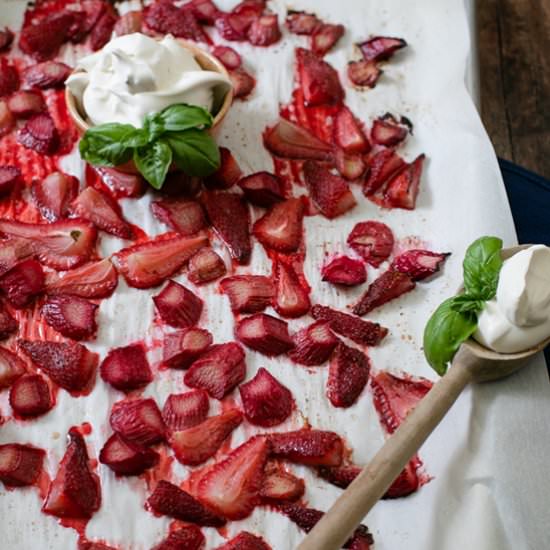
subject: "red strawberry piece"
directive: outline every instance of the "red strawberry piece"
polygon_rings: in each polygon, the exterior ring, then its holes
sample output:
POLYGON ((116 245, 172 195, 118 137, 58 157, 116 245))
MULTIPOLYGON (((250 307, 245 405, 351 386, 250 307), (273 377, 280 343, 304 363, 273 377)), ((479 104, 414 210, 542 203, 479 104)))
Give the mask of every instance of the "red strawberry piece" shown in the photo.
POLYGON ((324 265, 321 272, 322 276, 322 280, 334 284, 349 286, 355 286, 364 283, 367 277, 365 267, 362 261, 345 256, 337 256, 328 263, 324 265))
POLYGON ((41 415, 51 410, 54 404, 50 392, 48 384, 44 378, 39 375, 25 375, 20 377, 12 384, 9 395, 9 402, 15 414, 24 417, 33 417, 41 415))
POLYGON ((15 487, 32 485, 36 482, 42 471, 43 462, 45 455, 44 450, 27 445, 15 443, 0 445, 0 480, 7 486, 15 487))
POLYGON ((96 51, 102 48, 110 39, 114 29, 117 19, 111 12, 107 10, 102 15, 92 29, 90 36, 90 45, 93 51, 96 51))
POLYGON ((15 119, 13 115, 9 109, 6 101, 0 99, 0 138, 10 133, 15 125, 15 119))
POLYGON ((374 121, 371 133, 372 141, 378 144, 389 147, 394 147, 404 141, 408 134, 412 129, 411 123, 405 117, 401 117, 401 122, 396 119, 392 114, 387 113, 383 116, 378 118, 374 121))
POLYGON ((275 294, 273 304, 274 309, 283 317, 295 318, 306 314, 310 308, 309 290, 302 285, 296 273, 292 267, 282 262, 277 262, 274 269, 275 273, 275 294))
POLYGON ((193 255, 189 261, 187 277, 193 283, 198 285, 213 281, 225 275, 227 271, 224 261, 212 248, 203 248, 193 255))
POLYGON ((328 144, 322 141, 310 132, 285 119, 280 119, 276 125, 270 128, 267 128, 263 135, 264 145, 271 153, 279 157, 295 159, 309 159, 323 161, 332 161, 333 157, 332 151, 332 147, 328 144))
POLYGON ((371 221, 357 223, 352 230, 347 239, 347 244, 365 259, 368 263, 374 267, 379 267, 383 262, 387 260, 393 250, 394 242, 394 238, 391 229, 385 224, 381 222, 371 221))
POLYGON ((297 431, 277 433, 273 433, 269 436, 272 447, 272 456, 285 459, 295 463, 313 466, 338 466, 341 464, 343 455, 343 440, 334 432, 311 429, 302 429, 297 431))
MULTIPOLYGON (((146 182, 140 174, 128 173, 112 168, 102 167, 98 167, 94 169, 100 176, 103 182, 117 197, 129 197, 131 198, 143 196, 146 188, 146 182)), ((166 182, 162 189, 166 188, 166 182)))
POLYGON ((13 115, 18 118, 27 118, 44 110, 45 108, 45 104, 43 99, 39 92, 27 91, 17 91, 8 99, 8 106, 13 115))
POLYGON ((212 51, 213 55, 218 58, 227 69, 232 70, 238 69, 242 64, 242 60, 240 55, 233 48, 226 46, 215 46, 212 51))
POLYGON ((2 247, 0 245, 0 275, 4 274, 14 267, 19 262, 33 255, 32 243, 26 240, 14 237, 1 240, 2 247))
POLYGON ((319 476, 332 484, 343 489, 347 488, 351 483, 361 472, 362 468, 353 464, 351 465, 344 465, 336 467, 322 467, 318 469, 319 476))
POLYGON ((23 84, 25 88, 34 88, 45 89, 61 87, 70 74, 73 69, 64 63, 57 61, 46 61, 41 63, 35 64, 25 69, 22 74, 23 84))
POLYGON ((311 314, 314 319, 328 321, 332 330, 337 333, 348 338, 361 345, 368 346, 377 346, 388 333, 388 329, 378 324, 363 320, 355 316, 340 312, 329 307, 320 305, 314 305, 311 310, 311 314))
POLYGON ((300 198, 292 198, 275 204, 263 217, 256 221, 253 227, 253 233, 256 237, 265 247, 274 249, 281 252, 289 253, 297 251, 302 240, 303 227, 304 203, 300 198))
POLYGON ((234 97, 244 99, 254 90, 256 83, 254 77, 241 67, 229 71, 229 77, 230 77, 234 93, 234 97))
POLYGON ((117 402, 113 405, 110 416, 110 424, 113 430, 126 440, 138 444, 148 446, 159 442, 165 440, 165 425, 160 411, 155 401, 150 398, 145 399, 125 400, 117 402))
POLYGON ((4 29, 0 31, 0 53, 8 50, 13 42, 14 36, 13 32, 7 27, 4 27, 4 29))
POLYGON ((232 257, 240 264, 246 264, 249 262, 252 250, 250 235, 250 215, 248 206, 239 195, 221 192, 204 192, 202 199, 209 218, 214 228, 219 235, 225 242, 228 247, 232 257))
POLYGON ((407 42, 403 39, 399 38, 376 36, 358 44, 363 56, 366 61, 380 61, 389 59, 398 50, 407 46, 407 42))
POLYGON ((293 347, 293 343, 288 332, 288 324, 284 321, 273 316, 262 313, 258 313, 239 321, 236 328, 236 338, 246 346, 265 355, 272 356, 280 355, 285 353, 293 347))
POLYGON ((213 457, 233 431, 241 424, 243 416, 241 412, 237 409, 229 409, 216 416, 208 418, 199 424, 189 428, 172 432, 169 439, 169 444, 174 451, 175 456, 180 463, 187 465, 198 465, 213 457))
POLYGON ((31 188, 33 200, 39 209, 42 216, 49 221, 55 221, 64 217, 67 212, 69 204, 75 199, 78 193, 79 183, 78 178, 59 172, 53 172, 42 180, 34 180, 31 188))
POLYGON ((296 363, 308 366, 317 366, 321 365, 328 360, 339 341, 330 328, 330 324, 326 321, 316 321, 316 322, 300 330, 293 336, 294 348, 289 354, 289 357, 296 363))
POLYGON ((370 369, 370 363, 367 356, 363 352, 340 343, 337 347, 331 359, 329 369, 329 373, 327 385, 327 396, 334 407, 346 408, 352 406, 356 401, 366 385, 368 380, 370 369))
POLYGON ((192 328, 166 334, 163 343, 163 364, 168 367, 173 368, 186 368, 209 348, 212 343, 212 336, 206 329, 192 328))
POLYGON ((220 147, 220 151, 221 161, 220 166, 217 171, 212 174, 205 179, 205 185, 210 188, 227 189, 233 186, 242 176, 242 172, 238 164, 230 150, 224 147, 220 147))
POLYGON ((204 212, 200 203, 194 200, 178 199, 165 199, 163 200, 155 201, 151 203, 151 209, 155 217, 171 229, 185 236, 189 236, 195 234, 207 226, 204 212))
MULTIPOLYGON (((5 307, 3 303, 0 302, 0 340, 3 340, 9 337, 10 335, 18 330, 19 324, 18 322, 5 307)), ((1 364, 1 352, 0 354, 0 366, 1 364)), ((1 381, 0 386, 1 388, 1 381)), ((1 365, 0 368, 1 371, 1 365)), ((0 377, 1 380, 1 374, 0 377)))
POLYGON ((188 493, 175 485, 165 480, 160 480, 154 491, 147 500, 147 504, 150 509, 157 514, 164 515, 183 521, 195 523, 199 525, 219 527, 225 524, 225 520, 209 510, 198 500, 188 493))
POLYGON ((247 420, 253 424, 265 427, 271 427, 280 424, 289 417, 294 406, 293 398, 291 392, 269 373, 263 366, 252 379, 245 383, 240 385, 239 390, 245 414, 247 420))
POLYGON ((242 41, 246 40, 246 30, 251 23, 246 18, 244 19, 233 13, 220 13, 216 18, 214 23, 218 32, 223 39, 230 41, 242 41))
POLYGON ((116 548, 107 545, 101 542, 95 541, 89 541, 85 539, 81 536, 78 541, 78 545, 77 550, 117 550, 116 548))
POLYGON ((90 33, 94 27, 99 21, 102 16, 106 11, 114 15, 115 13, 111 5, 101 0, 82 0, 79 6, 82 10, 83 18, 80 23, 77 36, 72 36, 71 39, 74 42, 82 41, 86 35, 90 33))
POLYGON ((59 135, 52 118, 49 114, 41 113, 33 116, 17 133, 17 141, 22 145, 39 153, 44 155, 49 154, 53 154, 57 149, 59 145, 59 135))
POLYGON ((165 403, 162 412, 163 418, 167 426, 170 430, 179 431, 187 429, 202 423, 206 418, 209 408, 209 402, 207 393, 202 390, 192 390, 181 394, 170 394, 165 403))
POLYGON ((0 97, 10 95, 16 91, 19 87, 19 77, 17 71, 13 65, 8 62, 7 58, 3 57, 0 60, 0 97))
POLYGON ((107 466, 117 474, 125 476, 138 475, 157 464, 159 460, 159 454, 150 448, 127 441, 117 434, 113 434, 105 443, 100 452, 99 457, 99 461, 107 466))
POLYGON ((272 550, 271 548, 262 538, 245 531, 242 531, 235 537, 216 549, 217 550, 272 550))
POLYGON ((202 478, 199 484, 198 495, 202 502, 217 513, 231 520, 237 520, 247 518, 258 503, 263 480, 263 472, 269 450, 269 443, 266 437, 258 436, 252 438, 232 451, 224 460, 213 465, 202 478))
POLYGON ((194 362, 184 376, 185 384, 191 387, 205 390, 212 397, 220 400, 231 391, 245 378, 246 372, 245 354, 241 346, 235 342, 213 345, 207 352, 194 362))
POLYGON ((0 346, 0 390, 10 387, 12 384, 26 372, 26 365, 17 355, 8 349, 0 346))
POLYGON ((286 26, 291 33, 301 35, 311 35, 316 28, 322 24, 320 20, 313 14, 301 11, 289 10, 285 22, 286 26))
POLYGON ((120 347, 110 350, 100 366, 100 374, 103 379, 117 389, 125 392, 144 387, 152 381, 153 375, 147 359, 144 347, 140 344, 131 344, 131 345, 120 347))
POLYGON ((360 178, 364 175, 368 167, 362 155, 358 154, 348 154, 339 148, 335 153, 335 166, 341 176, 347 180, 352 181, 358 180, 360 178))
POLYGON ((84 519, 89 518, 99 509, 101 502, 101 496, 99 478, 91 471, 86 445, 83 438, 76 429, 70 429, 69 434, 70 441, 65 454, 60 463, 55 479, 51 482, 45 502, 42 508, 43 512, 59 517, 84 519))
POLYGON ((330 172, 315 161, 306 161, 303 168, 304 176, 307 185, 312 199, 324 216, 330 219, 332 219, 346 212, 354 207, 357 203, 346 181, 330 172))
POLYGON ((61 46, 70 35, 78 15, 73 12, 63 11, 62 12, 53 14, 42 19, 36 23, 23 27, 19 37, 19 47, 25 53, 40 61, 50 59, 56 56, 61 46))
POLYGON ((110 296, 116 287, 118 282, 118 274, 108 258, 98 261, 90 262, 67 272, 62 276, 52 273, 48 273, 46 277, 45 289, 48 294, 70 294, 86 298, 105 298, 110 296))
POLYGON ((370 144, 359 123, 355 118, 352 112, 344 105, 338 112, 334 119, 334 123, 333 130, 335 143, 347 153, 364 153, 368 152, 370 148, 370 144))
POLYGON ((396 257, 393 261, 390 267, 393 270, 408 274, 414 281, 422 280, 432 275, 437 272, 442 264, 451 253, 437 253, 426 250, 414 249, 405 252, 396 257))
POLYGON ((374 282, 370 284, 367 290, 353 308, 353 313, 357 315, 362 316, 368 313, 374 309, 414 289, 416 285, 412 278, 406 274, 391 270, 388 270, 377 278, 374 282))
POLYGON ((309 50, 298 48, 296 52, 297 62, 297 68, 299 77, 300 85, 304 95, 304 101, 307 106, 342 104, 344 96, 344 92, 338 77, 338 74, 333 67, 309 50))
POLYGON ((98 355, 77 342, 60 342, 19 340, 18 345, 27 356, 55 383, 68 391, 80 391, 86 388, 94 378, 98 360, 98 355))
POLYGON ((344 26, 339 24, 331 24, 323 23, 315 28, 311 36, 311 50, 317 55, 322 56, 332 49, 334 45, 338 42, 345 32, 344 26))
POLYGON ((265 276, 247 275, 236 275, 222 280, 220 284, 222 291, 229 296, 231 308, 234 313, 253 313, 261 311, 269 306, 274 296, 274 286, 271 278, 265 276))
POLYGON ((384 206, 407 209, 411 210, 415 208, 416 200, 418 194, 424 159, 425 155, 421 154, 410 164, 389 182, 388 186, 385 192, 385 197, 384 206))
POLYGON ((238 183, 242 190, 246 198, 251 204, 262 207, 267 208, 284 199, 282 187, 282 183, 279 177, 266 171, 261 171, 242 178, 238 183))
POLYGON ((168 1, 159 1, 149 6, 145 11, 144 22, 152 29, 162 34, 171 34, 178 38, 188 39, 200 42, 210 43, 211 40, 199 24, 191 9, 178 8, 168 1))
POLYGON ((28 259, 17 264, 9 271, 0 277, 0 288, 5 294, 8 301, 13 307, 18 309, 23 308, 31 304, 36 296, 42 293, 44 288, 44 274, 41 266, 39 262, 33 259, 28 259))
POLYGON ((420 481, 416 471, 415 461, 411 460, 404 469, 394 481, 382 498, 387 499, 401 498, 417 491, 420 486, 420 481))
POLYGON ((97 331, 96 317, 96 313, 99 306, 85 299, 76 296, 60 294, 60 295, 49 297, 41 309, 41 314, 48 325, 55 329, 64 336, 77 340, 88 339, 94 336, 97 331))
POLYGON ((382 72, 376 64, 375 62, 363 60, 352 61, 347 64, 347 72, 349 80, 356 86, 374 88, 382 73, 382 72))
POLYGON ((198 527, 194 525, 187 525, 170 532, 169 536, 151 549, 154 550, 200 550, 204 548, 205 538, 204 536, 198 527))
POLYGON ((120 16, 115 25, 113 31, 116 36, 121 36, 138 32, 141 32, 143 20, 143 13, 139 10, 133 10, 126 13, 120 16))
POLYGON ((0 167, 0 196, 5 196, 10 195, 15 188, 20 186, 21 180, 21 173, 20 169, 15 166, 5 165, 0 167))
POLYGON ((369 162, 369 173, 368 177, 365 181, 363 188, 363 193, 367 196, 371 196, 386 185, 391 179, 402 171, 408 164, 394 151, 390 149, 385 149, 378 152, 369 162))
MULTIPOLYGON (((164 280, 173 275, 201 248, 209 242, 205 236, 200 236, 189 238, 181 236, 174 237, 166 234, 121 250, 113 258, 118 271, 122 274, 128 285, 137 288, 150 288, 160 285, 164 280)), ((0 232, 2 227, 0 222, 0 232)))
POLYGON ((305 489, 305 485, 303 480, 280 468, 269 469, 269 464, 268 464, 260 494, 263 500, 269 503, 275 503, 287 501, 295 501, 299 499, 304 495, 305 489))
POLYGON ((220 10, 217 7, 212 0, 190 0, 192 1, 185 5, 192 11, 195 17, 199 23, 209 25, 213 25, 217 16, 220 14, 220 10))
POLYGON ((180 284, 170 280, 164 288, 158 295, 153 297, 154 304, 160 316, 164 322, 173 327, 180 328, 186 328, 195 325, 199 319, 203 309, 203 301, 187 288, 180 284))
POLYGON ((252 45, 265 47, 273 44, 277 42, 281 39, 281 32, 279 27, 277 15, 275 14, 263 14, 252 22, 247 32, 247 36, 248 40, 252 45))

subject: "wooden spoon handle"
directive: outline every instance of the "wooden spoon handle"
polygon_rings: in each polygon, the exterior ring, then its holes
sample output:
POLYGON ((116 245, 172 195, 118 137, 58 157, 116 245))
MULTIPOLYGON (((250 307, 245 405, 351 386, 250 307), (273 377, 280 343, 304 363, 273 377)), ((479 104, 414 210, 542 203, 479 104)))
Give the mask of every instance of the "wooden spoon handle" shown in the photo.
POLYGON ((382 496, 448 411, 465 387, 472 379, 472 374, 466 363, 456 360, 448 371, 432 388, 386 442, 370 462, 299 545, 297 550, 339 550, 371 509, 382 496))

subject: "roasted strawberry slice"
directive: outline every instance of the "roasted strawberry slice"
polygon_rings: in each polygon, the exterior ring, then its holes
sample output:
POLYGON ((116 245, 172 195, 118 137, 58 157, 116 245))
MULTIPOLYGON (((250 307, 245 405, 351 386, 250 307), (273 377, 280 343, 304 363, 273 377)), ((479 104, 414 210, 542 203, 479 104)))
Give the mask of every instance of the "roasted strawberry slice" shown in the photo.
POLYGON ((117 389, 125 392, 144 387, 152 381, 153 375, 142 344, 131 344, 131 345, 120 347, 110 350, 100 366, 100 373, 103 380, 107 382, 117 389))
POLYGON ((366 61, 380 61, 389 59, 398 50, 407 46, 407 42, 403 39, 399 38, 376 36, 358 44, 363 56, 366 61))
POLYGON ((147 500, 147 505, 154 513, 171 517, 183 521, 195 523, 199 525, 219 527, 225 524, 225 520, 221 517, 213 513, 191 495, 168 481, 161 480, 147 500))
POLYGON ((361 87, 365 87, 374 88, 382 73, 382 72, 374 61, 358 60, 360 61, 352 61, 348 63, 347 70, 348 77, 352 84, 361 87))
POLYGON ((203 309, 203 301, 191 291, 182 285, 171 280, 158 295, 153 297, 154 304, 162 320, 169 325, 176 328, 186 328, 195 325, 199 319, 203 309))
POLYGON ((78 193, 79 183, 78 178, 59 172, 53 172, 42 180, 34 180, 31 189, 33 199, 43 217, 49 221, 55 221, 65 216, 68 210, 68 206, 76 197, 78 193))
POLYGON ((184 376, 184 383, 190 387, 206 390, 210 396, 220 400, 244 379, 246 374, 245 353, 241 346, 235 342, 213 345, 207 352, 194 362, 184 376))
POLYGON ((229 71, 229 76, 233 87, 234 97, 244 99, 254 90, 256 83, 254 77, 241 67, 229 71))
POLYGON ((238 182, 242 176, 242 172, 235 158, 229 149, 220 146, 220 152, 221 160, 220 167, 203 181, 208 188, 219 189, 228 189, 238 182))
POLYGON ((17 355, 8 349, 0 346, 0 390, 10 387, 12 384, 26 372, 26 365, 17 355))
POLYGON ((337 467, 322 467, 317 470, 320 477, 332 484, 343 489, 347 488, 356 477, 361 473, 362 469, 361 467, 351 464, 352 465, 344 465, 337 467))
POLYGON ((304 101, 306 106, 327 105, 341 104, 344 97, 344 92, 338 77, 338 74, 334 68, 311 51, 301 48, 296 49, 297 69, 300 85, 304 95, 304 101))
POLYGON ((371 137, 374 143, 388 147, 395 147, 403 141, 412 130, 412 123, 405 117, 401 117, 400 122, 390 113, 385 114, 374 121, 371 133, 371 137))
POLYGON ((309 289, 302 285, 293 267, 281 261, 275 263, 274 271, 275 273, 275 293, 273 303, 273 307, 281 316, 293 318, 299 317, 306 314, 309 310, 311 305, 309 297, 309 289))
POLYGON ((242 64, 242 60, 240 55, 233 48, 226 46, 222 46, 218 45, 213 48, 212 53, 216 58, 218 58, 227 69, 232 70, 238 69, 242 64))
POLYGON ((8 107, 13 115, 17 118, 27 118, 44 110, 45 106, 44 100, 39 92, 29 91, 18 91, 11 96, 8 100, 8 107))
POLYGON ((163 364, 168 367, 173 368, 186 368, 209 348, 212 343, 212 336, 206 329, 192 328, 166 334, 163 343, 163 364))
POLYGON ((127 440, 137 444, 148 446, 164 440, 166 428, 160 411, 155 401, 149 397, 145 399, 125 400, 117 402, 113 405, 110 416, 110 424, 113 430, 127 440))
POLYGON ((200 203, 194 200, 176 199, 166 199, 157 201, 151 202, 151 209, 155 217, 171 229, 185 236, 189 236, 197 233, 201 230, 206 227, 206 221, 203 209, 200 203))
POLYGON ((54 404, 48 384, 44 378, 39 375, 25 375, 20 377, 12 384, 9 395, 9 401, 14 413, 22 417, 34 417, 44 414, 50 410, 54 404))
POLYGON ((125 476, 138 475, 157 464, 159 460, 159 454, 155 451, 147 447, 127 441, 119 435, 115 433, 106 441, 99 455, 99 461, 107 466, 117 474, 125 476))
POLYGON ((260 242, 266 247, 282 252, 288 253, 295 252, 299 247, 302 240, 303 227, 302 227, 304 212, 304 202, 299 198, 291 198, 279 203, 275 204, 263 217, 256 221, 253 227, 253 233, 260 242))
POLYGON ((236 338, 248 347, 265 355, 272 356, 280 355, 285 353, 293 347, 293 343, 288 332, 288 324, 284 321, 273 316, 262 313, 258 313, 239 321, 236 328, 236 338))
POLYGON ((241 179, 238 183, 242 190, 247 200, 254 205, 267 208, 284 199, 282 187, 282 183, 279 177, 266 171, 261 171, 248 176, 241 179))
POLYGON ((132 10, 120 16, 115 25, 113 31, 116 36, 121 36, 141 32, 142 28, 143 20, 143 14, 141 10, 132 10))
POLYGON ((96 51, 102 48, 110 39, 117 20, 116 16, 111 13, 110 10, 105 10, 93 28, 90 34, 90 45, 93 51, 96 51))
POLYGON ((363 320, 355 316, 338 311, 326 306, 316 305, 311 308, 311 314, 315 320, 321 320, 329 322, 331 329, 335 332, 352 340, 360 345, 369 346, 377 346, 388 333, 388 329, 378 324, 363 320))
POLYGON ((349 154, 341 149, 337 149, 335 153, 335 166, 341 176, 349 181, 356 181, 364 175, 368 167, 362 155, 360 154, 349 154))
POLYGON ((216 550, 272 550, 270 546, 261 538, 246 531, 242 531, 236 536, 221 546, 217 547, 216 550))
POLYGON ((33 259, 28 259, 17 264, 5 274, 0 277, 0 288, 5 294, 7 300, 13 307, 18 309, 23 308, 31 304, 37 295, 41 294, 44 289, 44 274, 40 263, 33 259))
POLYGON ((315 161, 305 161, 303 168, 304 177, 312 199, 323 215, 330 219, 337 217, 351 209, 357 204, 355 199, 346 181, 330 172, 315 161))
POLYGON ((347 153, 365 153, 369 151, 370 145, 368 140, 359 123, 355 118, 352 112, 346 106, 342 106, 335 117, 333 129, 335 143, 347 153))
POLYGON ((384 195, 384 200, 382 205, 387 207, 400 208, 411 210, 415 208, 418 193, 425 155, 421 154, 410 164, 409 164, 390 181, 384 195))
POLYGON ((189 524, 176 529, 170 532, 166 538, 158 544, 153 547, 152 550, 203 550, 205 542, 205 537, 197 526, 189 524))
POLYGON ((17 141, 25 147, 33 150, 43 155, 51 155, 57 151, 60 141, 59 134, 53 120, 49 114, 41 113, 33 116, 27 122, 17 133, 17 141))
MULTIPOLYGON (((200 236, 189 238, 181 236, 173 236, 169 234, 164 234, 150 240, 121 250, 113 258, 118 271, 122 274, 128 285, 137 288, 150 288, 160 285, 163 281, 176 273, 188 260, 194 254, 201 248, 207 244, 208 240, 205 236, 200 236)), ((0 232, 3 226, 0 222, 0 232)))
POLYGON ((374 267, 378 267, 389 258, 394 246, 394 238, 391 229, 384 223, 370 220, 370 221, 357 223, 352 230, 347 239, 347 244, 365 259, 368 263, 374 267))
POLYGON ((179 431, 187 429, 202 423, 206 418, 209 408, 209 402, 207 393, 202 390, 192 390, 181 394, 170 394, 165 403, 162 412, 163 418, 168 428, 174 431, 179 431))
POLYGON ((225 275, 227 271, 224 261, 212 248, 203 248, 193 255, 189 261, 187 277, 193 284, 200 285, 215 280, 225 275))
MULTIPOLYGON (((4 304, 0 302, 0 340, 5 340, 12 334, 18 330, 19 324, 18 322, 5 307, 4 304)), ((0 354, 0 363, 1 361, 1 352, 0 354)), ((1 388, 1 381, 0 386, 1 388)))
POLYGON ((97 541, 90 541, 80 536, 78 542, 77 550, 117 550, 116 548, 107 545, 101 542, 97 541))
MULTIPOLYGON (((131 197, 129 198, 139 197, 144 194, 146 187, 146 182, 140 174, 128 173, 113 168, 103 167, 98 167, 93 169, 100 176, 102 181, 112 192, 118 198, 131 197)), ((167 187, 165 182, 163 190, 167 187)))
POLYGON ((62 294, 49 297, 41 309, 41 313, 47 324, 65 336, 77 340, 88 339, 93 337, 97 331, 96 316, 97 310, 99 306, 83 298, 76 296, 62 294))
POLYGON ((162 34, 171 34, 176 37, 181 38, 188 39, 200 42, 211 43, 211 40, 199 24, 192 10, 176 7, 169 1, 160 1, 152 4, 146 8, 145 12, 144 20, 148 27, 162 34))
POLYGON ((252 45, 265 47, 273 44, 277 42, 281 39, 281 32, 279 27, 277 15, 275 14, 263 14, 252 22, 247 32, 247 36, 248 40, 252 45))
POLYGON ((23 86, 30 89, 33 88, 46 89, 59 87, 63 86, 65 81, 73 69, 64 63, 57 61, 45 61, 45 62, 34 64, 24 70, 22 74, 23 86))
POLYGON ((222 280, 220 286, 223 292, 228 295, 233 313, 255 313, 263 310, 269 306, 274 296, 274 286, 271 278, 265 276, 253 275, 236 275, 222 280))
POLYGON ((286 26, 291 33, 301 35, 311 35, 316 28, 321 25, 321 21, 313 14, 301 11, 289 10, 285 22, 286 26))
POLYGON ((363 188, 363 193, 367 196, 371 196, 380 189, 384 189, 385 185, 394 177, 402 171, 408 164, 394 151, 390 149, 383 149, 376 154, 369 162, 369 173, 368 177, 365 181, 363 188))
POLYGON ((0 276, 6 273, 24 259, 28 258, 33 255, 32 241, 11 237, 0 241, 0 276))
POLYGON ((328 360, 339 341, 330 328, 330 324, 326 321, 316 321, 316 322, 300 330, 293 336, 294 348, 289 354, 289 357, 296 363, 308 366, 317 366, 321 365, 328 360))
POLYGON ((215 25, 219 33, 225 40, 234 41, 242 41, 247 39, 246 33, 253 22, 261 16, 265 6, 263 2, 254 0, 244 0, 234 7, 230 13, 219 13, 215 20, 215 25))
POLYGON ((362 316, 368 313, 374 309, 414 289, 416 285, 412 278, 407 274, 394 271, 390 269, 378 277, 374 282, 370 284, 367 290, 353 308, 353 312, 357 315, 362 316))
POLYGON ((43 462, 45 455, 45 451, 41 449, 27 445, 14 443, 8 444, 0 445, 0 480, 7 486, 12 487, 16 487, 32 485, 36 482, 42 471, 43 462))
POLYGON ((277 466, 270 468, 271 465, 268 463, 265 469, 265 475, 260 494, 263 500, 269 503, 276 503, 288 501, 295 501, 299 499, 304 495, 305 489, 305 485, 303 480, 297 477, 277 466))
MULTIPOLYGON (((0 100, 0 138, 10 133, 15 125, 15 119, 8 106, 6 100, 0 100)), ((1 186, 0 188, 0 194, 1 192, 1 186)))
POLYGON ((169 439, 169 444, 174 451, 175 456, 180 463, 187 465, 198 465, 213 457, 233 431, 241 424, 243 416, 241 412, 237 409, 229 409, 216 416, 208 418, 199 424, 189 428, 172 432, 169 439))
POLYGON ((184 7, 191 9, 195 17, 199 23, 207 25, 213 25, 217 16, 220 14, 220 10, 217 7, 212 0, 192 0, 184 7))
POLYGON ((13 42, 14 36, 13 32, 7 27, 4 27, 4 29, 0 31, 0 53, 8 50, 13 42))
POLYGON ((426 250, 417 249, 413 249, 404 252, 394 259, 390 267, 392 269, 409 275, 413 281, 420 281, 432 275, 437 272, 442 264, 451 253, 437 253, 426 250))
POLYGON ((82 345, 75 342, 63 342, 18 340, 18 345, 27 356, 55 383, 68 391, 81 391, 88 387, 95 377, 95 373, 98 363, 98 355, 82 345))
POLYGON ((317 26, 314 30, 311 36, 311 49, 316 55, 323 56, 332 49, 334 45, 338 42, 345 32, 344 26, 340 24, 332 24, 324 23, 317 26))
POLYGON ((302 429, 297 431, 277 433, 273 433, 269 435, 272 448, 271 452, 272 456, 285 459, 295 463, 313 466, 338 466, 341 464, 343 455, 343 440, 334 432, 311 429, 302 429))
POLYGON ((0 166, 0 196, 5 196, 10 195, 15 188, 20 186, 21 182, 21 173, 20 169, 14 166, 8 165, 0 166))
POLYGON ((247 382, 240 385, 239 389, 246 419, 253 424, 265 427, 271 427, 280 424, 289 417, 294 406, 294 402, 291 392, 269 373, 265 368, 261 367, 253 378, 247 382))
POLYGON ((16 68, 11 64, 9 62, 5 56, 0 59, 0 97, 4 96, 8 96, 15 92, 19 87, 19 77, 16 68))
POLYGON ((39 61, 50 59, 56 56, 62 44, 66 41, 75 22, 77 16, 74 12, 62 11, 48 16, 35 23, 26 25, 23 27, 19 36, 19 46, 22 51, 39 61))
POLYGON ((339 256, 332 259, 331 261, 324 265, 321 272, 322 276, 322 280, 334 284, 348 286, 355 286, 364 283, 367 277, 365 266, 362 261, 345 256, 339 256))

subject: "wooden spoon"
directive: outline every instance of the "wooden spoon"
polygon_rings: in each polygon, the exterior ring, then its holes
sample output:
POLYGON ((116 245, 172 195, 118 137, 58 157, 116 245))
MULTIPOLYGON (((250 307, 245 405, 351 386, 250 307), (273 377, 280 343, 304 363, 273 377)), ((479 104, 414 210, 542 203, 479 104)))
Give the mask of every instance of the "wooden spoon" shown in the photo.
MULTIPOLYGON (((543 350, 550 342, 550 337, 535 347, 518 353, 508 354, 501 354, 488 349, 471 339, 463 343, 454 358, 451 366, 447 372, 409 414, 399 427, 386 441, 380 450, 299 545, 297 550, 339 550, 348 539, 370 510, 383 495, 446 414, 465 387, 471 382, 485 382, 499 379, 511 374, 526 364, 528 359, 543 350)), ((530 245, 524 245, 502 250, 502 257, 506 259, 530 245)))

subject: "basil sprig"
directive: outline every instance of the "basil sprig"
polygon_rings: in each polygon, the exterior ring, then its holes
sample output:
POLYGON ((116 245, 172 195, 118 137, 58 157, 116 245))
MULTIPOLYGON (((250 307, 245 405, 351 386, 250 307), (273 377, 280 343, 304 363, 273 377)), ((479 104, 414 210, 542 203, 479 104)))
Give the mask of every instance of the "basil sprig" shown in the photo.
POLYGON ((207 177, 220 167, 220 153, 215 141, 206 131, 213 123, 212 115, 201 107, 183 104, 176 104, 168 107, 160 112, 148 115, 144 121, 143 128, 136 128, 129 124, 111 123, 95 126, 86 131, 80 142, 79 148, 82 159, 93 165, 114 167, 133 160, 138 170, 155 189, 161 189, 172 162, 190 176, 207 177))
POLYGON ((425 356, 431 366, 438 374, 442 375, 446 372, 448 363, 451 361, 461 344, 475 332, 477 327, 477 316, 485 306, 485 302, 492 299, 496 294, 499 276, 502 265, 501 251, 503 245, 502 240, 496 237, 482 237, 470 245, 466 252, 463 263, 464 291, 460 294, 444 301, 431 316, 425 328, 423 345, 425 356))

